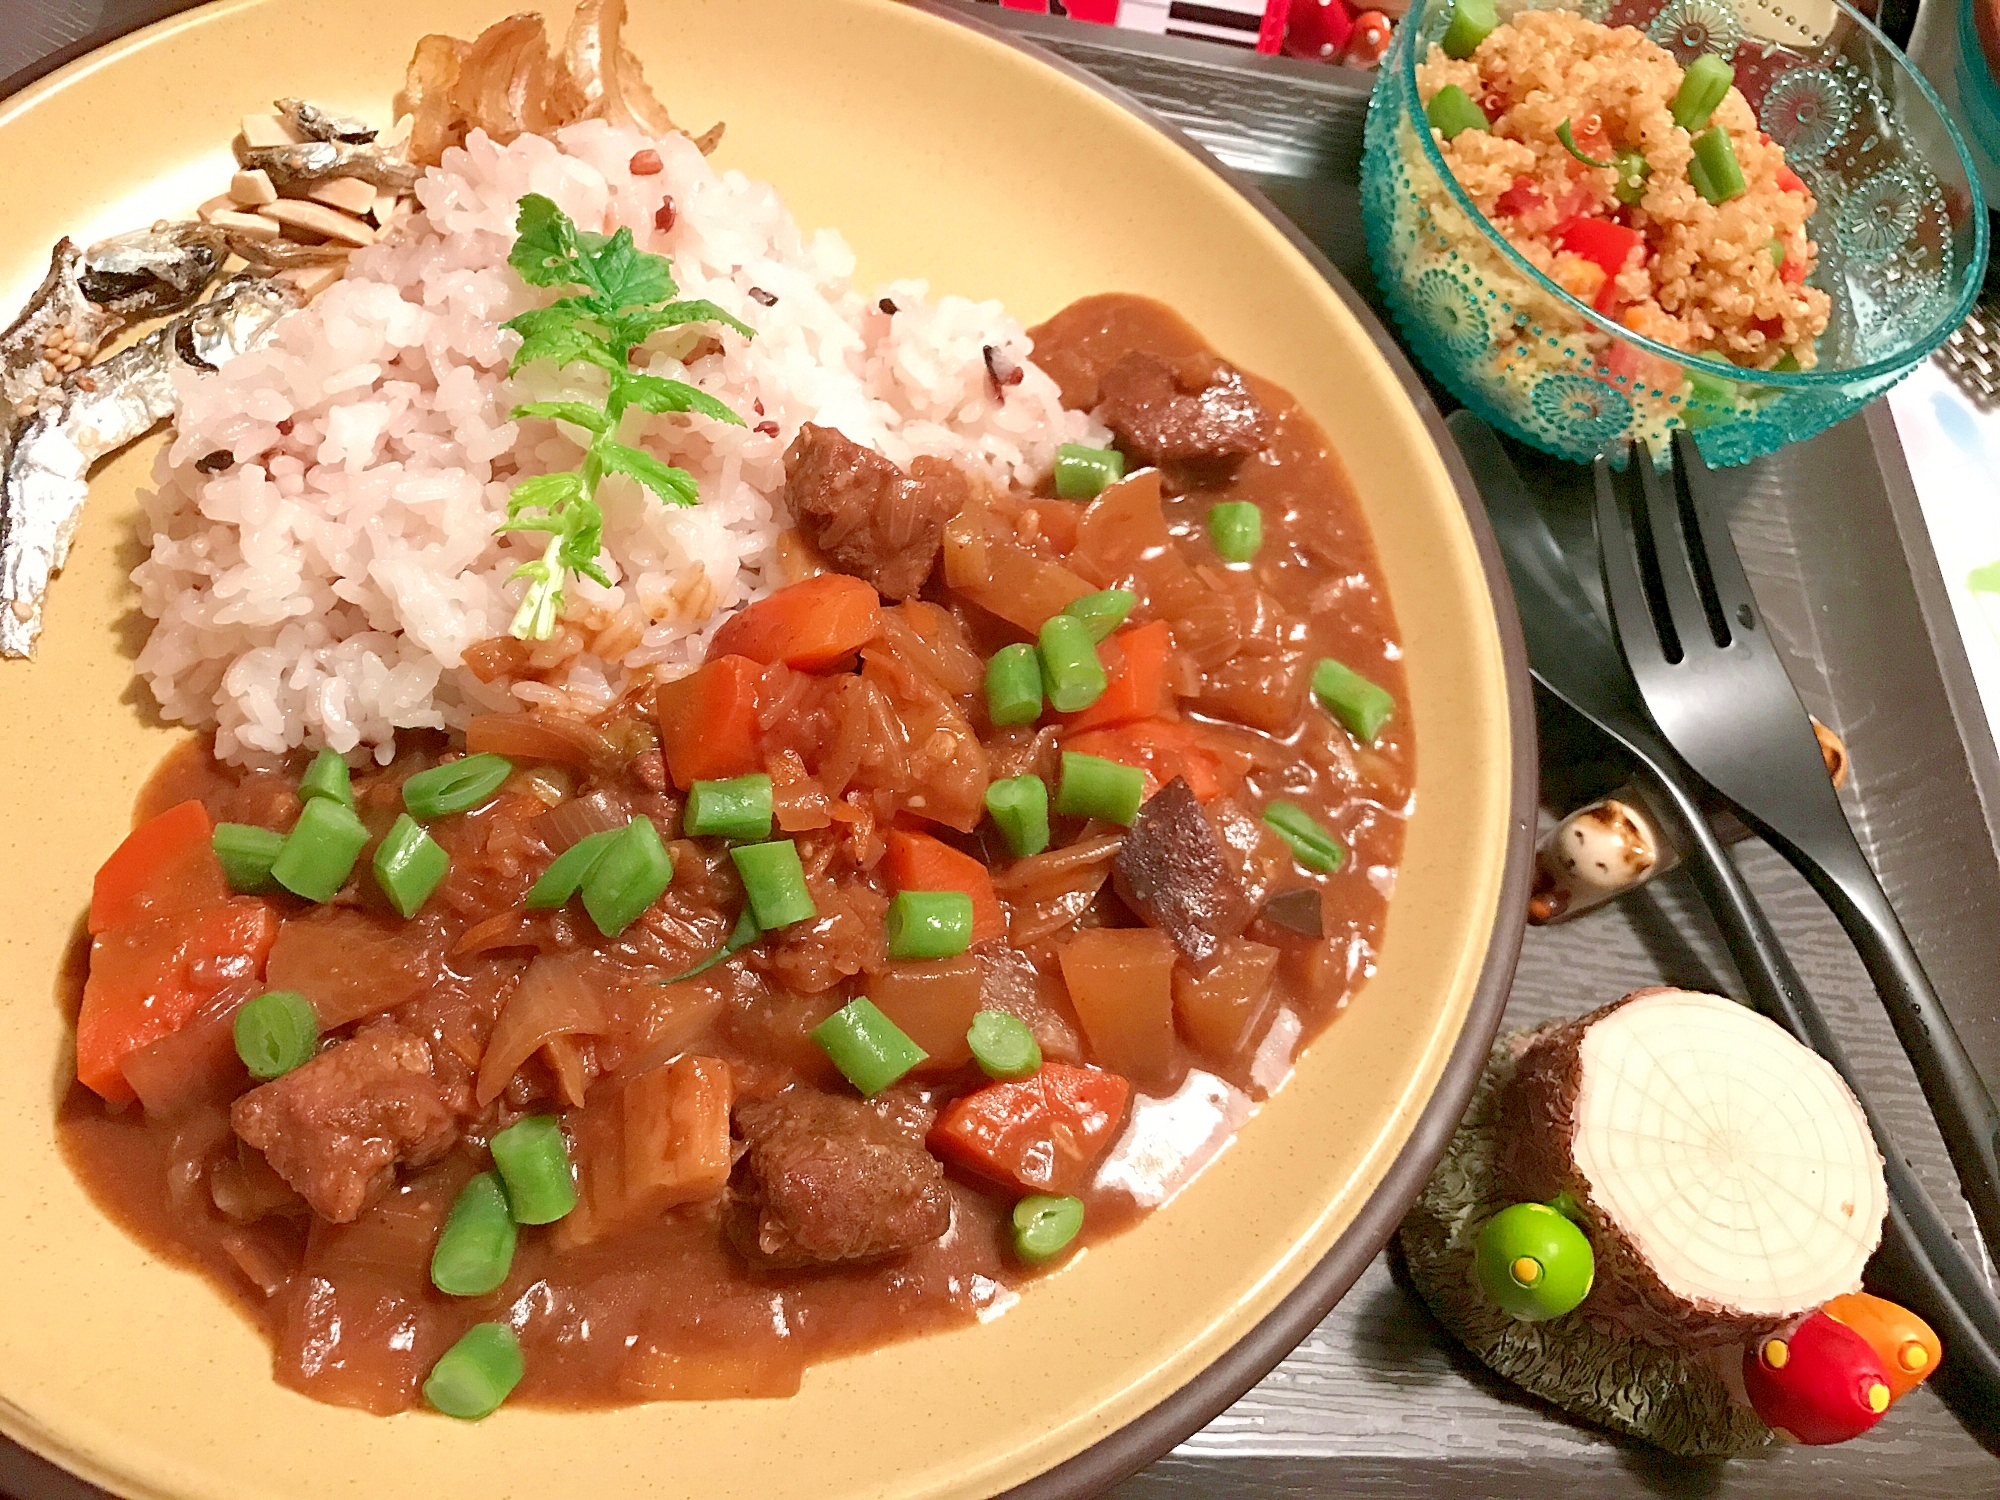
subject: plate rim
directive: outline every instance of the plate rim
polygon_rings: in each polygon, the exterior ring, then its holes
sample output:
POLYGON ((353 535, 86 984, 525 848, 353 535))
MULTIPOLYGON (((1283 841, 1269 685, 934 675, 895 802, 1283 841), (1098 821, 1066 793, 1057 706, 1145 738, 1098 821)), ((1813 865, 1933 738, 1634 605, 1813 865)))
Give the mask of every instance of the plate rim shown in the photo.
MULTIPOLYGON (((1043 1472, 1000 1493, 996 1500, 1083 1500, 1129 1477, 1215 1418, 1285 1358, 1333 1308, 1392 1235, 1455 1130, 1497 1033, 1524 938, 1524 912, 1531 876, 1538 765, 1533 699, 1525 646, 1506 571, 1482 501, 1434 399, 1378 314, 1314 243, 1242 175, 1134 95, 1080 67, 1024 32, 998 26, 947 0, 904 0, 911 8, 971 30, 1057 72, 1133 116, 1217 176, 1261 215, 1327 284, 1364 331, 1410 403, 1449 475, 1481 566, 1498 634, 1510 745, 1508 829, 1494 917, 1463 1025, 1423 1109, 1374 1190, 1325 1255, 1271 1311, 1217 1359, 1140 1416, 1043 1472)), ((103 51, 209 4, 211 0, 168 0, 114 29, 97 30, 0 81, 0 107, 17 107, 23 93, 103 51)), ((110 1493, 23 1445, 7 1443, 31 1471, 11 1500, 75 1500, 79 1493, 110 1498, 110 1493)))
POLYGON ((1084 1500, 1131 1476, 1217 1417, 1288 1356, 1331 1311, 1387 1242, 1430 1175, 1461 1118, 1497 1035, 1524 939, 1526 903, 1530 892, 1539 773, 1537 734, 1527 653, 1509 579, 1484 504, 1435 401, 1385 323, 1318 246, 1240 173, 1130 92, 1094 75, 1028 36, 992 24, 945 0, 906 0, 912 7, 963 26, 1038 60, 1138 118, 1211 171, 1260 213, 1327 283, 1364 330, 1420 419, 1451 480, 1481 564, 1494 614, 1506 687, 1511 754, 1508 838, 1494 919, 1464 1025, 1412 1130, 1354 1220, 1289 1294, 1219 1358, 1152 1408, 1054 1467, 1001 1493, 995 1500, 1084 1500))

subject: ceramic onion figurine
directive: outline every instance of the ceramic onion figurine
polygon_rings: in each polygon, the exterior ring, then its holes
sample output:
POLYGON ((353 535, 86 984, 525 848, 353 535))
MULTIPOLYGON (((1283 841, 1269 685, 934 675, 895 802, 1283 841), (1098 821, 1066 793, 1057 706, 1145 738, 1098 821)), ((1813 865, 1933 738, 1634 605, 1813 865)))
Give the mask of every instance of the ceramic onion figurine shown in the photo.
POLYGON ((1505 1038, 1495 1049, 1463 1122, 1399 1234, 1413 1283, 1443 1324, 1496 1372, 1576 1415, 1690 1456, 1727 1456, 1782 1442, 1829 1444, 1864 1434, 1944 1357, 1933 1331, 1902 1308, 1858 1290, 1863 1270, 1878 1243, 1888 1203, 1881 1160, 1859 1105, 1831 1067, 1768 1020, 1720 996, 1653 988, 1583 1016, 1505 1038), (1801 1173, 1810 1174, 1813 1192, 1794 1190, 1801 1173))

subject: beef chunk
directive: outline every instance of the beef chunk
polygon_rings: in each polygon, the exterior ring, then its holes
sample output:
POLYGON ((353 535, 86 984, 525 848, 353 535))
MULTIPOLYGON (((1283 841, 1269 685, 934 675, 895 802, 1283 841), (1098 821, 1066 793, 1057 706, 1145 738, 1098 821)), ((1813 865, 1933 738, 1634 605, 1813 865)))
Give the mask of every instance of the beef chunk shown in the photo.
POLYGON ((917 457, 908 476, 892 462, 834 429, 806 423, 785 455, 787 501, 803 535, 836 570, 867 580, 885 597, 899 601, 916 595, 931 572, 940 551, 944 524, 966 504, 970 491, 964 476, 947 460, 917 457))
POLYGON ((1222 939, 1239 935, 1253 914, 1249 900, 1226 864, 1215 832, 1187 782, 1178 776, 1142 805, 1114 861, 1113 877, 1118 896, 1149 925, 1165 933, 1191 962, 1200 966, 1215 956, 1222 939))
POLYGON ((1272 421, 1234 368, 1208 354, 1171 360, 1136 350, 1119 359, 1101 378, 1098 415, 1112 430, 1123 453, 1138 464, 1156 466, 1183 489, 1225 481, 1243 459, 1263 449, 1272 439, 1272 421))
POLYGON ((729 1231, 738 1248, 754 1263, 778 1267, 865 1261, 904 1253, 938 1238, 951 1224, 951 1201, 939 1162, 879 1110, 861 1102, 797 1086, 771 1099, 739 1106, 735 1123, 748 1144, 733 1181, 729 1231))
POLYGON ((349 1223, 392 1184, 397 1163, 423 1164, 442 1155, 458 1137, 454 1117, 430 1071, 430 1050, 422 1038, 398 1026, 380 1026, 321 1052, 314 1060, 239 1097, 232 1108, 232 1123, 239 1138, 262 1151, 270 1166, 324 1218, 335 1223, 349 1223))

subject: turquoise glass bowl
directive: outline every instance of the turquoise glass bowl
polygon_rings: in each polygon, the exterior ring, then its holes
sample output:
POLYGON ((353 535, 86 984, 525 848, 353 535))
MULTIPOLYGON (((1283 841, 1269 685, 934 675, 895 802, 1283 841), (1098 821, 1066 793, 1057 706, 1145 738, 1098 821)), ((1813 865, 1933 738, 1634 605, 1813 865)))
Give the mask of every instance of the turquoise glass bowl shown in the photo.
POLYGON ((1907 374, 1959 325, 1979 291, 1987 253, 1988 215, 1963 143, 1927 83, 1869 21, 1841 0, 1814 0, 1794 13, 1775 0, 1585 0, 1543 7, 1500 2, 1502 20, 1531 8, 1568 9, 1609 25, 1637 26, 1685 65, 1706 50, 1733 63, 1737 85, 1818 203, 1807 230, 1820 249, 1811 282, 1828 292, 1832 310, 1810 371, 1745 371, 1717 357, 1686 354, 1639 336, 1570 295, 1538 271, 1482 216, 1448 170, 1425 119, 1413 71, 1450 19, 1450 0, 1415 0, 1379 73, 1366 124, 1361 197, 1371 263, 1383 299, 1417 359, 1475 414, 1536 448, 1579 462, 1641 442, 1663 459, 1672 428, 1690 428, 1710 465, 1740 464, 1842 420, 1907 374), (1618 343, 1651 358, 1613 358, 1618 343), (1646 374, 1615 373, 1636 363, 1646 374))

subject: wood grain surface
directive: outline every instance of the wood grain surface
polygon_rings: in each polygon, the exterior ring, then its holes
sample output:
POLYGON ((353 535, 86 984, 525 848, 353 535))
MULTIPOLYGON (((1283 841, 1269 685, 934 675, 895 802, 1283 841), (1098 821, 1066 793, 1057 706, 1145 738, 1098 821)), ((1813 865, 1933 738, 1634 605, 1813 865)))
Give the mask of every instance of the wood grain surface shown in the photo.
MULTIPOLYGON (((1916 524, 1889 424, 1867 414, 1736 474, 1735 536, 1807 706, 1846 738, 1855 766, 1847 801, 1864 843, 1979 1066, 2000 1083, 2000 871, 1988 815, 2000 806, 2000 763, 1989 744, 1967 748, 1956 713, 1978 725, 1948 617, 1935 614, 1934 563, 1898 527, 1916 524)), ((1314 1333, 1259 1386, 1208 1427, 1114 1492, 1118 1500, 1262 1500, 1327 1495, 1541 1500, 1548 1496, 1926 1500, 2000 1493, 2000 1460, 1928 1389, 1907 1398, 1872 1435, 1835 1449, 1792 1449, 1724 1463, 1686 1462, 1579 1425, 1495 1379, 1440 1332, 1385 1253, 1314 1333)), ((1368 294, 1355 183, 1369 75, 965 5, 968 15, 1033 36, 1070 61, 1134 93, 1262 189, 1368 294)), ((1641 985, 1663 982, 1726 993, 1739 990, 1718 936, 1682 876, 1563 926, 1529 930, 1507 1018, 1510 1028, 1582 1011, 1641 985)), ((1768 848, 1740 846, 1740 864, 1877 1096, 1897 1144, 1975 1245, 1934 1125, 1852 949, 1807 886, 1768 848)), ((0 0, 0 79, 25 82, 24 70, 182 7, 185 0, 0 0)), ((1542 705, 1546 817, 1616 784, 1623 770, 1563 709, 1542 705)), ((92 1500, 97 1492, 0 1441, 0 1493, 22 1500, 92 1500)), ((1575 471, 1536 463, 1562 539, 1590 575, 1589 521, 1575 471)))

